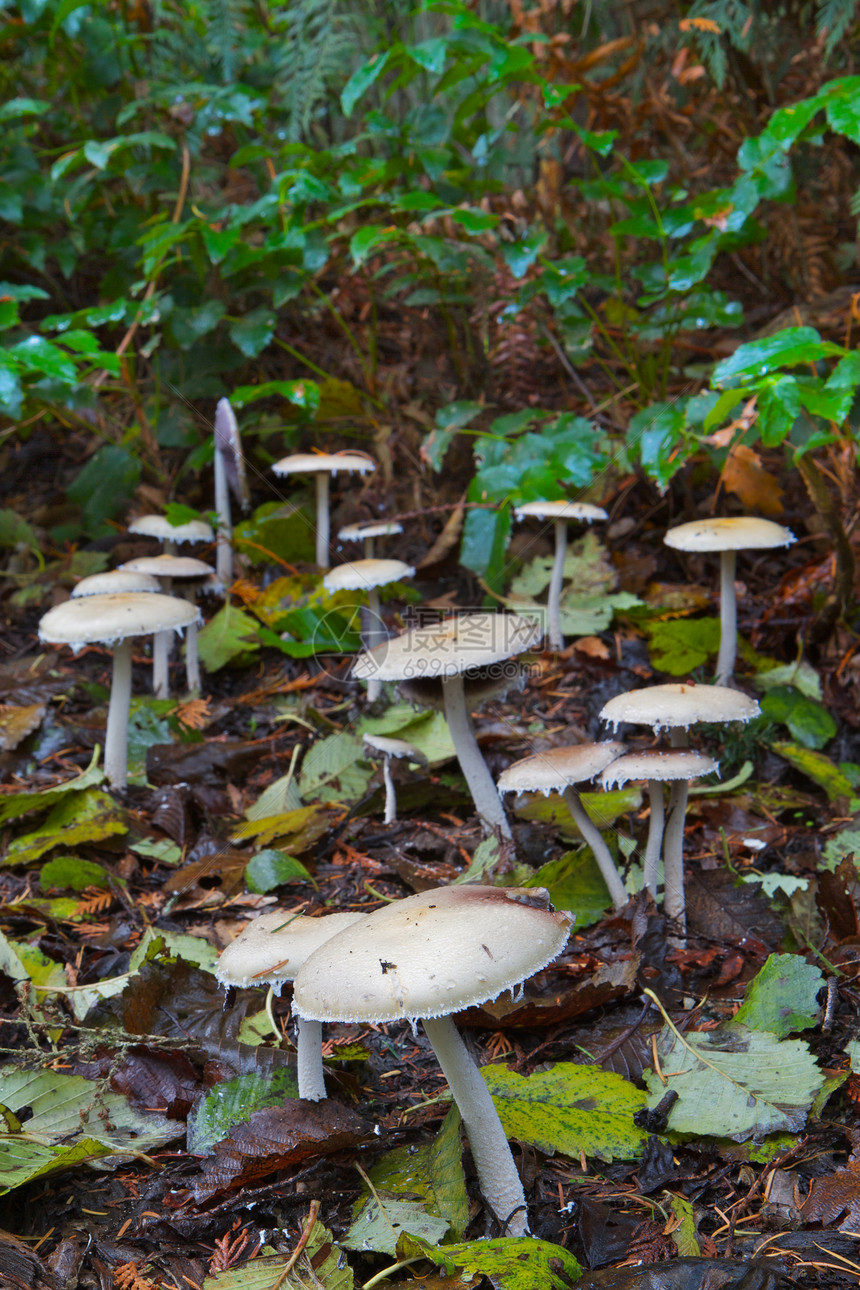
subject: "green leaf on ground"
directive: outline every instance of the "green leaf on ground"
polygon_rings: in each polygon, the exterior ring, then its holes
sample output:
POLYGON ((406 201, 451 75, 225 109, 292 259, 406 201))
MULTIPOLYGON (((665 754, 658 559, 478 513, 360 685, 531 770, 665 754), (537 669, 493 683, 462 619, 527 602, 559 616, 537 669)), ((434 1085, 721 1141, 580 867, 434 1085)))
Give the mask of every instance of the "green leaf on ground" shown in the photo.
POLYGON ((772 954, 754 979, 747 985, 743 1004, 733 1019, 733 1023, 755 1030, 767 1031, 782 1039, 791 1033, 813 1027, 817 1021, 818 1012, 817 995, 825 983, 821 969, 805 962, 801 956, 792 954, 772 954))
POLYGON ((860 859, 860 829, 847 828, 828 839, 823 848, 822 854, 828 869, 835 869, 847 855, 854 854, 860 859))
POLYGON ((66 855, 53 858, 42 867, 39 877, 40 886, 44 892, 51 888, 81 892, 88 887, 95 887, 106 890, 110 888, 110 875, 102 865, 76 856, 66 855))
POLYGON ((0 1194, 4 1194, 48 1173, 88 1163, 113 1152, 111 1147, 90 1137, 84 1137, 73 1145, 48 1145, 28 1138, 26 1134, 4 1133, 0 1135, 0 1194))
POLYGON ((461 1236, 469 1221, 469 1209, 461 1156, 460 1117, 456 1107, 452 1105, 434 1141, 424 1145, 399 1147, 388 1153, 368 1172, 375 1187, 384 1189, 389 1195, 419 1200, 430 1213, 445 1219, 455 1238, 461 1236))
POLYGON ((256 620, 228 602, 218 612, 198 633, 198 651, 201 664, 208 672, 215 672, 233 660, 259 649, 259 629, 256 620))
POLYGON ((268 786, 254 803, 245 811, 245 819, 250 820, 260 820, 270 816, 277 815, 301 808, 302 804, 301 797, 293 773, 289 772, 268 786))
POLYGON ((430 766, 439 765, 454 758, 456 754, 447 723, 442 713, 430 710, 418 713, 410 703, 392 704, 380 718, 364 718, 358 723, 357 732, 393 736, 407 741, 424 754, 430 766))
POLYGON ((577 851, 570 851, 558 859, 545 864, 523 885, 546 888, 556 909, 566 910, 575 915, 575 929, 579 931, 598 922, 612 906, 612 900, 590 848, 584 848, 577 851))
MULTIPOLYGON (((581 793, 581 799, 590 820, 601 830, 609 829, 620 815, 639 810, 643 800, 641 786, 632 785, 623 789, 601 792, 581 793)), ((552 824, 566 837, 581 839, 581 835, 571 816, 562 796, 555 794, 545 797, 541 794, 535 794, 522 806, 516 806, 515 813, 518 818, 552 824)))
POLYGON ((795 740, 805 748, 820 749, 834 737, 838 729, 837 722, 822 704, 803 695, 797 690, 789 686, 776 686, 766 692, 761 701, 761 713, 772 721, 785 724, 795 740))
POLYGON ((354 1277, 340 1247, 334 1243, 331 1232, 316 1221, 305 1246, 294 1266, 291 1255, 263 1255, 238 1267, 206 1276, 201 1290, 272 1290, 274 1286, 279 1290, 354 1290, 354 1277))
POLYGON ((649 654, 652 665, 655 669, 673 676, 686 675, 704 664, 719 651, 721 630, 719 618, 703 618, 699 619, 681 619, 648 623, 644 626, 649 639, 649 654))
POLYGON ((822 697, 821 681, 818 674, 810 664, 804 661, 799 661, 791 664, 781 664, 758 673, 753 679, 757 688, 767 691, 776 687, 789 686, 811 699, 820 701, 822 697))
POLYGON ((209 1155, 217 1143, 229 1137, 235 1126, 246 1123, 254 1112, 264 1108, 280 1106, 285 1100, 298 1097, 297 1077, 293 1070, 280 1066, 267 1069, 261 1068, 215 1085, 196 1106, 188 1118, 188 1150, 195 1154, 209 1155))
POLYGON ((670 1114, 669 1128, 698 1137, 728 1137, 738 1141, 782 1131, 797 1132, 803 1127, 810 1106, 825 1077, 804 1042, 797 1040, 779 1040, 767 1031, 753 1031, 736 1025, 709 1032, 688 1032, 682 1039, 667 1027, 662 1032, 658 1044, 663 1080, 652 1070, 644 1074, 653 1107, 670 1088, 680 1095, 670 1114))
POLYGON ((128 827, 114 801, 109 795, 97 789, 88 789, 62 798, 50 813, 41 827, 12 841, 3 860, 5 864, 13 865, 31 863, 47 852, 59 846, 66 848, 88 842, 99 842, 109 837, 127 832, 128 827))
POLYGON ((429 1212, 420 1203, 390 1197, 378 1190, 376 1196, 365 1197, 341 1243, 345 1248, 355 1250, 370 1250, 396 1257, 398 1240, 406 1233, 437 1246, 447 1232, 449 1225, 446 1219, 429 1212))
POLYGON ((577 1159, 581 1153, 606 1161, 638 1158, 648 1136, 634 1124, 633 1115, 646 1105, 646 1095, 621 1076, 600 1067, 559 1062, 548 1070, 524 1077, 502 1066, 484 1066, 481 1072, 489 1088, 508 1137, 528 1142, 549 1154, 558 1151, 577 1159))
POLYGON ((104 770, 98 766, 98 750, 96 750, 90 766, 79 775, 72 779, 48 789, 37 792, 16 794, 4 799, 0 805, 0 822, 18 817, 31 811, 35 811, 52 806, 68 793, 79 792, 97 786, 104 779, 104 770))
POLYGON ((310 873, 301 862, 284 852, 273 848, 267 848, 256 854, 249 862, 245 870, 246 883, 250 891, 257 893, 266 893, 281 885, 296 882, 306 882, 316 887, 316 883, 310 873))
POLYGON ((303 799, 343 803, 358 801, 365 793, 373 772, 370 766, 360 763, 366 753, 361 740, 355 735, 341 731, 335 733, 312 745, 304 758, 299 779, 299 790, 303 799))
POLYGON ((698 1241, 695 1217, 692 1204, 681 1196, 672 1196, 670 1203, 670 1210, 679 1223, 671 1234, 680 1258, 699 1258, 702 1252, 698 1241))
POLYGON ((298 853, 305 850, 325 832, 332 820, 332 809, 319 803, 314 804, 273 816, 267 816, 260 820, 250 820, 236 828, 232 836, 232 841, 239 842, 254 840, 263 848, 277 840, 279 849, 288 853, 298 853))
POLYGON ((790 742, 775 741, 769 744, 773 750, 823 789, 831 801, 842 796, 851 798, 854 794, 854 789, 851 781, 843 770, 822 753, 790 742))
POLYGON ((460 1283, 470 1284, 477 1277, 486 1277, 497 1290, 569 1290, 580 1277, 582 1270, 576 1259, 562 1247, 533 1237, 500 1238, 433 1247, 417 1238, 412 1238, 428 1259, 451 1275, 457 1270, 460 1274, 460 1283))

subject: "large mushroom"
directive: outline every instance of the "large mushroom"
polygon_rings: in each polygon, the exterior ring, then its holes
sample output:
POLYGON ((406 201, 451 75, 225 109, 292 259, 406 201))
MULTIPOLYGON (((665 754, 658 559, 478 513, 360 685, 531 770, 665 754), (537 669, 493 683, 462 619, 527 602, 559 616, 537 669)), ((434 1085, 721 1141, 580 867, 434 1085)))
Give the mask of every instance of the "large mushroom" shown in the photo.
MULTIPOLYGON (((686 747, 689 726, 699 723, 747 722, 761 713, 757 701, 739 691, 723 686, 686 683, 668 683, 621 694, 606 702, 599 716, 616 729, 625 723, 649 725, 656 732, 670 730, 673 747, 686 747)), ((667 873, 664 905, 667 916, 675 921, 683 936, 685 925, 685 901, 683 879, 683 833, 689 785, 688 780, 676 780, 670 789, 664 849, 664 856, 672 855, 672 880, 667 873), (680 865, 676 859, 680 848, 680 865)))
POLYGON ((499 1116, 485 1082, 451 1019, 453 1012, 491 1000, 547 966, 564 949, 573 919, 567 912, 553 912, 545 889, 490 888, 464 885, 426 891, 385 906, 327 942, 307 959, 294 981, 294 1012, 308 1020, 379 1024, 399 1019, 421 1020, 463 1120, 483 1193, 505 1231, 521 1237, 529 1232, 525 1196, 499 1116))
MULTIPOLYGON (((216 979, 226 987, 267 986, 277 994, 285 982, 293 981, 298 971, 311 954, 329 939, 367 916, 358 912, 331 913, 320 917, 311 917, 282 910, 257 915, 221 953, 215 971, 216 979)), ((322 1057, 322 1023, 296 1016, 297 1078, 300 1098, 315 1101, 326 1098, 322 1057)))
POLYGON ((81 579, 70 592, 70 596, 74 598, 105 594, 134 592, 143 593, 159 592, 161 585, 157 578, 147 574, 118 569, 114 569, 90 575, 81 579))
MULTIPOLYGON (((360 590, 367 592, 368 608, 365 616, 364 646, 368 649, 373 649, 387 638, 381 615, 379 589, 415 575, 415 569, 404 562, 396 559, 367 558, 335 566, 324 575, 323 584, 326 591, 360 590)), ((379 678, 373 677, 368 681, 367 692, 368 701, 373 702, 381 695, 382 683, 379 678)))
POLYGON ((530 517, 553 520, 555 529, 555 556, 548 594, 547 610, 548 614, 547 639, 549 649, 560 650, 564 648, 564 640, 561 625, 561 599, 567 543, 567 529, 569 520, 578 520, 590 524, 593 520, 609 518, 603 508, 591 504, 562 500, 526 502, 513 510, 518 521, 530 517))
POLYGON ((546 795, 560 793, 573 819, 593 853, 615 908, 622 908, 627 902, 627 893, 610 852, 599 830, 589 819, 575 785, 592 779, 625 752, 625 745, 617 740, 548 749, 537 753, 510 765, 498 779, 498 793, 537 791, 546 795))
POLYGON ((789 529, 772 521, 753 517, 724 517, 689 522, 670 529, 663 538, 666 545, 685 552, 720 552, 720 644, 715 679, 718 685, 729 685, 733 678, 737 644, 737 610, 735 588, 736 551, 751 549, 768 549, 790 546, 796 539, 789 529))
POLYGON ((376 470, 376 463, 366 454, 353 451, 347 451, 332 454, 316 453, 293 454, 278 461, 271 468, 277 475, 302 474, 314 474, 316 478, 317 499, 316 518, 316 563, 322 569, 328 568, 330 535, 329 480, 340 472, 365 474, 376 470))
POLYGON ((131 694, 131 637, 171 632, 196 624, 199 611, 185 600, 156 593, 117 593, 78 598, 57 606, 44 615, 39 624, 40 640, 55 644, 68 644, 77 650, 85 644, 102 643, 113 647, 113 671, 105 743, 105 771, 110 784, 117 789, 125 789, 127 781, 127 739, 131 694))
POLYGON ((359 656, 353 667, 353 675, 364 680, 404 680, 431 678, 441 682, 445 715, 459 762, 478 813, 487 828, 498 828, 505 838, 511 838, 510 828, 492 777, 480 751, 469 717, 462 675, 472 669, 493 667, 500 674, 512 666, 509 660, 531 648, 540 637, 540 627, 535 621, 518 616, 487 611, 452 618, 430 626, 415 628, 359 656))

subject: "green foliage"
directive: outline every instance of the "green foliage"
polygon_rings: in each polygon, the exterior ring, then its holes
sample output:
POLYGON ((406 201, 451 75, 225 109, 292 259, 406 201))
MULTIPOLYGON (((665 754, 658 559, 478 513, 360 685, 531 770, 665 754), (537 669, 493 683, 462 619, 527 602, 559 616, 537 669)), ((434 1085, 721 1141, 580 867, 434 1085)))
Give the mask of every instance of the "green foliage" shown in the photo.
POLYGON ((535 1290, 536 1285, 545 1290, 569 1290, 581 1276, 581 1268, 576 1259, 563 1247, 527 1235, 522 1238, 500 1238, 433 1247, 413 1237, 414 1247, 449 1276, 459 1270, 461 1283, 471 1284, 476 1278, 485 1276, 497 1290, 535 1290))
POLYGON ((649 655, 654 669, 675 676, 685 676, 704 664, 718 653, 721 633, 719 619, 715 618, 679 619, 647 623, 645 628, 649 641, 649 655))
POLYGON ((246 884, 251 892, 265 893, 279 886, 295 882, 305 882, 315 885, 309 872, 301 862, 282 851, 272 848, 266 848, 256 854, 246 866, 245 875, 246 884))
POLYGON ((210 1154, 216 1143, 228 1137, 236 1125, 246 1123, 254 1112, 263 1108, 281 1106, 286 1098, 298 1098, 298 1087, 295 1072, 282 1066, 256 1070, 215 1085, 198 1103, 188 1118, 188 1150, 194 1153, 210 1154))
POLYGON ((823 975, 819 968, 806 963, 799 955, 770 955, 760 971, 747 987, 743 1003, 734 1018, 734 1023, 756 1030, 767 1030, 782 1039, 794 1032, 811 1028, 816 1024, 818 1016, 817 996, 824 984, 823 975))

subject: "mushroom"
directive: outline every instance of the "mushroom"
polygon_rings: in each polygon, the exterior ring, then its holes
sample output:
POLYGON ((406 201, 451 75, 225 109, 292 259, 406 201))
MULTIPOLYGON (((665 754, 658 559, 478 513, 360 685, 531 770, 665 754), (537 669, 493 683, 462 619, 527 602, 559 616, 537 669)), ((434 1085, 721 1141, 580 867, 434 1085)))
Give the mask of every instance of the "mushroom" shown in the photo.
POLYGON ((364 680, 403 680, 434 678, 441 681, 445 714, 458 759, 479 815, 488 828, 498 828, 504 838, 511 839, 511 831, 492 777, 482 756, 467 711, 463 674, 476 667, 493 668, 502 676, 509 666, 508 660, 532 647, 540 637, 540 627, 535 621, 514 615, 486 611, 452 618, 433 625, 413 629, 359 656, 353 667, 353 675, 364 680))
POLYGON ((353 524, 341 529, 338 533, 338 541, 362 541, 364 546, 364 556, 369 559, 375 557, 375 537, 395 535, 403 531, 402 525, 395 521, 370 521, 353 524))
MULTIPOLYGON (((367 592, 369 610, 365 616, 364 644, 366 649, 373 649, 386 639, 379 598, 379 588, 415 575, 415 569, 400 560, 370 558, 340 565, 328 571, 322 580, 325 591, 334 592, 344 590, 363 590, 367 592)), ((374 702, 382 693, 382 684, 379 678, 373 677, 368 681, 367 696, 369 702, 374 702)))
POLYGON ((426 891, 387 905, 331 939, 308 958, 294 980, 294 1012, 309 1020, 380 1024, 398 1019, 421 1021, 459 1109, 470 1144, 482 1192, 505 1230, 520 1237, 528 1233, 525 1196, 502 1125, 484 1078, 470 1056, 450 1016, 459 1010, 491 1000, 547 966, 564 949, 573 919, 568 912, 553 912, 546 890, 484 887, 462 885, 426 891))
POLYGON ((591 504, 561 500, 551 501, 533 501, 514 508, 514 513, 518 521, 531 516, 541 519, 550 519, 554 521, 556 546, 554 563, 549 587, 547 608, 548 612, 547 639, 549 648, 553 650, 564 649, 564 641, 561 625, 561 599, 567 543, 567 529, 568 521, 575 519, 590 523, 595 519, 608 519, 607 512, 602 508, 591 504))
MULTIPOLYGON (((192 557, 164 553, 158 556, 140 557, 118 567, 124 572, 145 574, 159 579, 165 594, 170 593, 174 579, 188 582, 182 593, 191 604, 195 604, 196 588, 211 577, 214 572, 210 566, 192 557)), ((169 694, 169 667, 170 633, 156 635, 153 645, 153 691, 157 698, 167 698, 169 694)), ((197 622, 198 614, 189 629, 186 640, 186 674, 188 690, 192 693, 200 690, 200 675, 197 645, 197 622)))
POLYGON ((391 759, 403 759, 421 765, 427 766, 427 758, 422 752, 406 741, 399 739, 365 732, 362 737, 365 744, 370 748, 383 754, 383 779, 385 787, 385 803, 384 824, 396 822, 397 817, 395 788, 390 765, 391 759))
POLYGON ((295 454, 281 459, 271 467, 277 475, 300 474, 315 474, 317 494, 316 525, 316 564, 323 569, 328 568, 329 562, 330 521, 329 508, 329 478, 340 472, 365 474, 376 470, 376 463, 367 454, 351 451, 330 454, 318 453, 295 454))
POLYGON ((728 685, 733 679, 737 642, 737 608, 734 582, 737 550, 766 549, 790 546, 796 539, 789 529, 772 521, 753 517, 723 517, 685 523, 671 529, 664 535, 664 543, 672 548, 687 552, 720 552, 720 619, 721 627, 720 644, 715 679, 719 685, 728 685))
MULTIPOLYGON (((655 733, 665 729, 671 730, 674 747, 686 746, 688 726, 701 722, 721 723, 733 721, 746 722, 760 714, 758 702, 739 691, 723 686, 686 683, 669 683, 624 693, 613 698, 601 710, 600 717, 616 728, 626 722, 651 726, 655 733)), ((683 848, 683 830, 688 792, 688 781, 679 779, 672 786, 669 797, 669 810, 663 854, 677 856, 678 847, 683 848)), ((683 933, 685 926, 685 906, 682 870, 680 888, 666 877, 665 908, 667 916, 674 920, 683 933)))
POLYGON ((40 640, 56 644, 65 643, 77 648, 94 642, 113 645, 113 671, 105 743, 105 771, 110 784, 117 789, 125 789, 127 781, 127 737, 131 695, 131 637, 164 633, 196 624, 199 611, 185 600, 156 593, 116 593, 84 597, 68 601, 50 610, 39 622, 40 640))
POLYGON ((162 549, 165 554, 175 554, 176 544, 210 542, 214 536, 210 525, 202 521, 194 520, 173 526, 165 517, 156 515, 145 515, 135 519, 128 525, 128 532, 138 535, 155 537, 162 542, 162 549))
MULTIPOLYGON (((267 985, 278 994, 283 983, 292 981, 307 958, 327 940, 367 916, 362 913, 341 912, 312 917, 277 909, 258 916, 222 951, 215 969, 216 979, 226 987, 249 987, 267 985)), ((317 1101, 326 1097, 322 1056, 322 1024, 318 1022, 296 1016, 297 1036, 296 1043, 299 1098, 317 1101)))
POLYGON ((241 441, 236 417, 229 400, 221 397, 216 406, 214 429, 214 446, 215 506, 218 516, 216 563, 217 576, 227 588, 231 585, 233 578, 232 521, 230 502, 231 491, 243 509, 247 510, 250 500, 241 441))
POLYGON ((157 578, 146 574, 117 569, 86 576, 81 579, 70 592, 71 598, 84 597, 91 595, 130 592, 147 593, 160 591, 160 584, 157 578))
POLYGON ((544 750, 514 763, 503 772, 498 781, 498 793, 538 791, 547 796, 554 791, 561 794, 574 821, 591 849, 616 909, 622 908, 627 902, 628 896, 611 854, 597 827, 589 819, 575 785, 593 778, 624 753, 625 745, 619 741, 605 741, 544 750))
MULTIPOLYGON (((628 753, 610 764, 599 776, 600 785, 606 789, 622 786, 631 781, 647 780, 650 808, 649 830, 643 865, 643 886, 656 900, 658 867, 663 842, 664 820, 663 782, 688 781, 718 770, 718 763, 704 753, 679 748, 667 751, 653 750, 628 753)), ((668 903, 674 907, 684 904, 683 847, 683 821, 679 827, 674 827, 670 835, 667 830, 664 863, 664 880, 668 903), (681 901, 676 896, 680 885, 681 901)))

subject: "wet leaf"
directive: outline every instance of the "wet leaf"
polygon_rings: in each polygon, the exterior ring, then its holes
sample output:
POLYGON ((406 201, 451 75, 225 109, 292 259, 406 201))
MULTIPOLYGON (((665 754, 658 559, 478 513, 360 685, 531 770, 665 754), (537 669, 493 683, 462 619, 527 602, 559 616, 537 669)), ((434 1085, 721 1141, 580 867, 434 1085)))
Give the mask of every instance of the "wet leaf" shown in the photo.
POLYGON ((790 686, 778 686, 767 690, 761 701, 761 712, 767 719, 785 724, 793 738, 805 748, 820 749, 834 737, 838 729, 836 721, 822 704, 801 694, 790 686))
POLYGON ((316 883, 310 873, 300 861, 280 850, 271 848, 262 850, 250 860, 245 871, 246 884, 251 892, 266 893, 281 885, 297 882, 306 882, 316 887, 316 883))
POLYGON ((120 811, 109 795, 94 787, 62 797, 54 807, 41 827, 14 840, 8 848, 3 863, 12 865, 32 863, 47 852, 59 846, 68 847, 88 842, 96 842, 129 831, 120 811))
POLYGON ((844 796, 851 798, 854 794, 852 782, 843 771, 822 753, 793 743, 776 741, 769 744, 772 749, 802 773, 819 785, 831 800, 844 796))
POLYGON ((805 1044, 798 1040, 778 1040, 770 1033, 733 1026, 705 1033, 689 1032, 682 1039, 666 1027, 657 1043, 665 1084, 653 1070, 644 1076, 651 1095, 648 1105, 655 1106, 669 1088, 680 1095, 669 1116, 669 1126, 673 1131, 701 1136, 729 1137, 737 1141, 783 1131, 799 1131, 805 1123, 808 1110, 825 1077, 805 1044))
POLYGON ((46 710, 45 705, 39 703, 25 706, 0 705, 0 749, 9 752, 15 749, 42 723, 46 710))
POLYGON ((706 663, 719 652, 721 630, 719 618, 702 618, 698 619, 681 619, 648 623, 645 628, 649 638, 649 655, 654 668, 673 676, 684 676, 706 663))
POLYGON ((279 815, 301 808, 302 802, 294 776, 291 772, 276 780, 266 788, 260 796, 245 812, 245 819, 250 820, 261 820, 268 816, 279 815))
POLYGON ((292 1256, 276 1255, 259 1257, 237 1268, 215 1273, 204 1278, 202 1290, 280 1290, 353 1290, 354 1282, 353 1274, 339 1247, 333 1243, 332 1234, 321 1223, 315 1222, 300 1258, 284 1277, 285 1272, 292 1262, 292 1256))
POLYGON ((646 1095, 620 1076, 597 1066, 557 1063, 548 1070, 524 1077, 504 1067, 492 1066, 482 1068, 482 1073, 492 1094, 507 1135, 530 1143, 547 1153, 561 1152, 576 1158, 582 1153, 609 1162, 615 1159, 634 1159, 640 1155, 647 1135, 634 1124, 633 1115, 646 1105, 646 1095))
MULTIPOLYGON (((609 829, 620 815, 637 811, 642 803, 642 788, 636 784, 623 789, 604 792, 585 792, 581 794, 581 800, 590 819, 600 830, 609 829)), ((567 837, 581 839, 580 834, 562 797, 556 793, 545 797, 541 793, 516 798, 515 814, 518 818, 552 824, 567 837)))
POLYGON ((398 1242, 405 1232, 437 1246, 448 1231, 449 1224, 446 1219, 427 1211, 420 1203, 391 1198, 383 1191, 377 1191, 377 1195, 366 1197, 341 1242, 346 1249, 375 1251, 396 1257, 398 1242))
POLYGON ((218 1143, 212 1156, 206 1160, 201 1175, 194 1183, 194 1198, 199 1202, 252 1183, 282 1170, 295 1167, 303 1161, 357 1146, 373 1137, 371 1126, 346 1107, 330 1099, 314 1103, 295 1099, 279 1106, 269 1107, 253 1112, 245 1122, 234 1129, 229 1138, 218 1143))
POLYGON ((552 903, 557 909, 566 910, 574 914, 577 931, 597 923, 612 906, 612 901, 597 864, 589 848, 570 852, 542 866, 533 877, 525 881, 525 886, 545 887, 549 890, 552 903))
POLYGON ((361 740, 355 735, 344 732, 337 732, 312 745, 304 758, 299 779, 299 791, 303 799, 342 802, 355 802, 364 795, 373 772, 371 767, 363 762, 365 750, 361 740))
POLYGON ((39 877, 39 881, 43 891, 51 889, 66 889, 74 891, 82 891, 89 887, 96 887, 107 890, 110 886, 110 876, 103 866, 94 862, 81 859, 80 857, 68 855, 55 857, 42 867, 39 877))
POLYGON ((268 816, 258 820, 250 820, 236 828, 232 839, 235 843, 252 840, 264 846, 278 840, 278 849, 289 853, 300 853, 308 848, 326 832, 334 817, 332 808, 316 803, 280 815, 268 816))
POLYGON ((456 1107, 452 1105, 434 1142, 417 1146, 399 1147, 385 1155, 368 1173, 375 1187, 383 1189, 390 1195, 420 1200, 428 1211, 443 1218, 455 1237, 460 1236, 468 1224, 469 1210, 461 1156, 460 1117, 456 1107))
POLYGON ((55 1171, 89 1163, 94 1160, 112 1154, 113 1148, 90 1137, 84 1137, 73 1145, 49 1145, 32 1140, 24 1134, 0 1134, 0 1194, 4 1194, 41 1176, 55 1171))
POLYGON ((77 793, 96 786, 104 779, 104 771, 98 767, 98 753, 96 752, 89 767, 74 778, 51 788, 37 792, 16 794, 3 798, 0 804, 0 822, 19 817, 25 813, 51 807, 60 799, 70 793, 77 793))
POLYGON ((233 1079, 215 1085, 197 1105, 188 1120, 188 1150, 195 1154, 210 1154, 215 1145, 228 1137, 237 1125, 247 1122, 253 1113, 263 1108, 281 1106, 285 1100, 298 1097, 298 1084, 295 1072, 285 1067, 239 1075, 233 1079))
POLYGON ((461 1282, 480 1276, 486 1277, 497 1290, 569 1290, 579 1278, 582 1270, 575 1258, 562 1247, 531 1237, 473 1241, 434 1248, 416 1238, 412 1238, 428 1259, 449 1273, 459 1272, 461 1282))
POLYGON ((198 633, 198 651, 201 664, 209 672, 217 671, 233 660, 259 649, 258 625, 253 618, 228 602, 218 612, 198 633))
POLYGON ((782 955, 773 954, 746 988, 744 1000, 733 1021, 750 1029, 767 1031, 782 1039, 793 1032, 811 1028, 816 1025, 819 1011, 816 997, 824 984, 824 977, 819 968, 806 963, 802 957, 790 954, 782 955))

